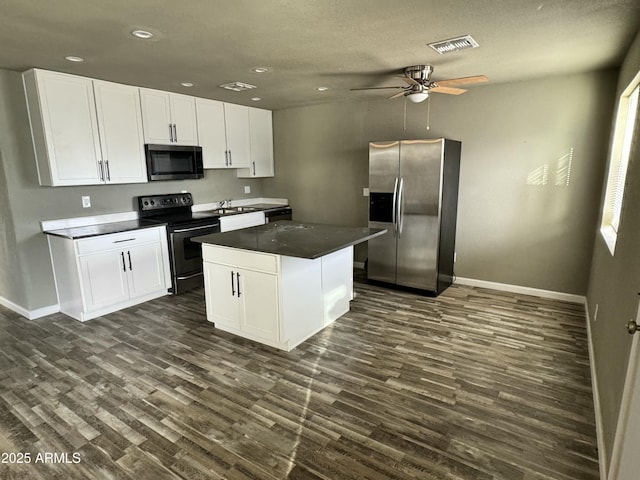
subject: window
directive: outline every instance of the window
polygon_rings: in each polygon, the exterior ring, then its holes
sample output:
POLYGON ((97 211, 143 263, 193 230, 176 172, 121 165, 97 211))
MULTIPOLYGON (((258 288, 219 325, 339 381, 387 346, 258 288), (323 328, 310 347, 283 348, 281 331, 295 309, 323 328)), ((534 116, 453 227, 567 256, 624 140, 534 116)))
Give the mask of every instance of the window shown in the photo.
POLYGON ((634 138, 634 134, 638 112, 638 101, 640 93, 640 72, 623 93, 620 99, 614 132, 614 136, 609 165, 609 170, 601 228, 601 233, 612 255, 614 254, 619 227, 624 195, 625 183, 629 159, 634 138))

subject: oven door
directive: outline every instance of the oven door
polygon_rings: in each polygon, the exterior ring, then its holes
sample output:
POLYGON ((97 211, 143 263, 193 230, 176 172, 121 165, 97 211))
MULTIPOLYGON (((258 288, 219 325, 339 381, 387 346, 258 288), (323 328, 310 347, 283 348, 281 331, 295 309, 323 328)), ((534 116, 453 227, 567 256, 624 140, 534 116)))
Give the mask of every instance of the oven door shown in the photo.
POLYGON ((178 294, 191 289, 203 286, 203 275, 202 248, 200 243, 192 242, 190 238, 220 232, 220 225, 218 221, 204 226, 179 228, 172 229, 169 234, 169 242, 170 242, 173 283, 173 293, 178 294))

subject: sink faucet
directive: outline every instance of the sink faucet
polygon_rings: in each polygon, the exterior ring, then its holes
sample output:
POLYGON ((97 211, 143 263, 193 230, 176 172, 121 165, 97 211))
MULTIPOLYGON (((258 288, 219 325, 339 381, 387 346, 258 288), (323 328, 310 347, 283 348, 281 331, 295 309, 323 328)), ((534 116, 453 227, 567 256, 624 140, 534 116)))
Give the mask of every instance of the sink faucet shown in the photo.
POLYGON ((232 199, 225 199, 218 202, 218 208, 230 208, 231 206, 232 199))

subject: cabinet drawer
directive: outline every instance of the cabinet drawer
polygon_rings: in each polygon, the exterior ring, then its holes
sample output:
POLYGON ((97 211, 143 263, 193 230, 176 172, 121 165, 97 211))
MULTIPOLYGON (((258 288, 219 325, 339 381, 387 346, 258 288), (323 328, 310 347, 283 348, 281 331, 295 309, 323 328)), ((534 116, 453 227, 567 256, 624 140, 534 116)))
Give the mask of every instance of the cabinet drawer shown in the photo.
POLYGON ((269 273, 278 273, 278 260, 276 255, 254 252, 238 249, 203 244, 203 261, 226 265, 236 268, 241 268, 269 273))
POLYGON ((131 245, 155 242, 160 241, 163 228, 149 228, 145 229, 134 230, 113 234, 101 235, 85 239, 78 240, 76 241, 78 255, 100 252, 113 249, 124 249, 131 245))

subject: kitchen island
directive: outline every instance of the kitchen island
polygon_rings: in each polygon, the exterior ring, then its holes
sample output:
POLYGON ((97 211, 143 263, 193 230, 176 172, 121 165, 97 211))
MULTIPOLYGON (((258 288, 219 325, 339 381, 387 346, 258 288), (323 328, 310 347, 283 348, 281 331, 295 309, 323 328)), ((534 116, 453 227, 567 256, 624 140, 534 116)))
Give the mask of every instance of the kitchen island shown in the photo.
POLYGON ((220 329, 282 350, 289 351, 349 311, 349 303, 353 298, 353 246, 385 233, 384 229, 359 228, 280 221, 273 223, 229 232, 212 234, 194 238, 193 241, 202 243, 207 319, 220 329))

